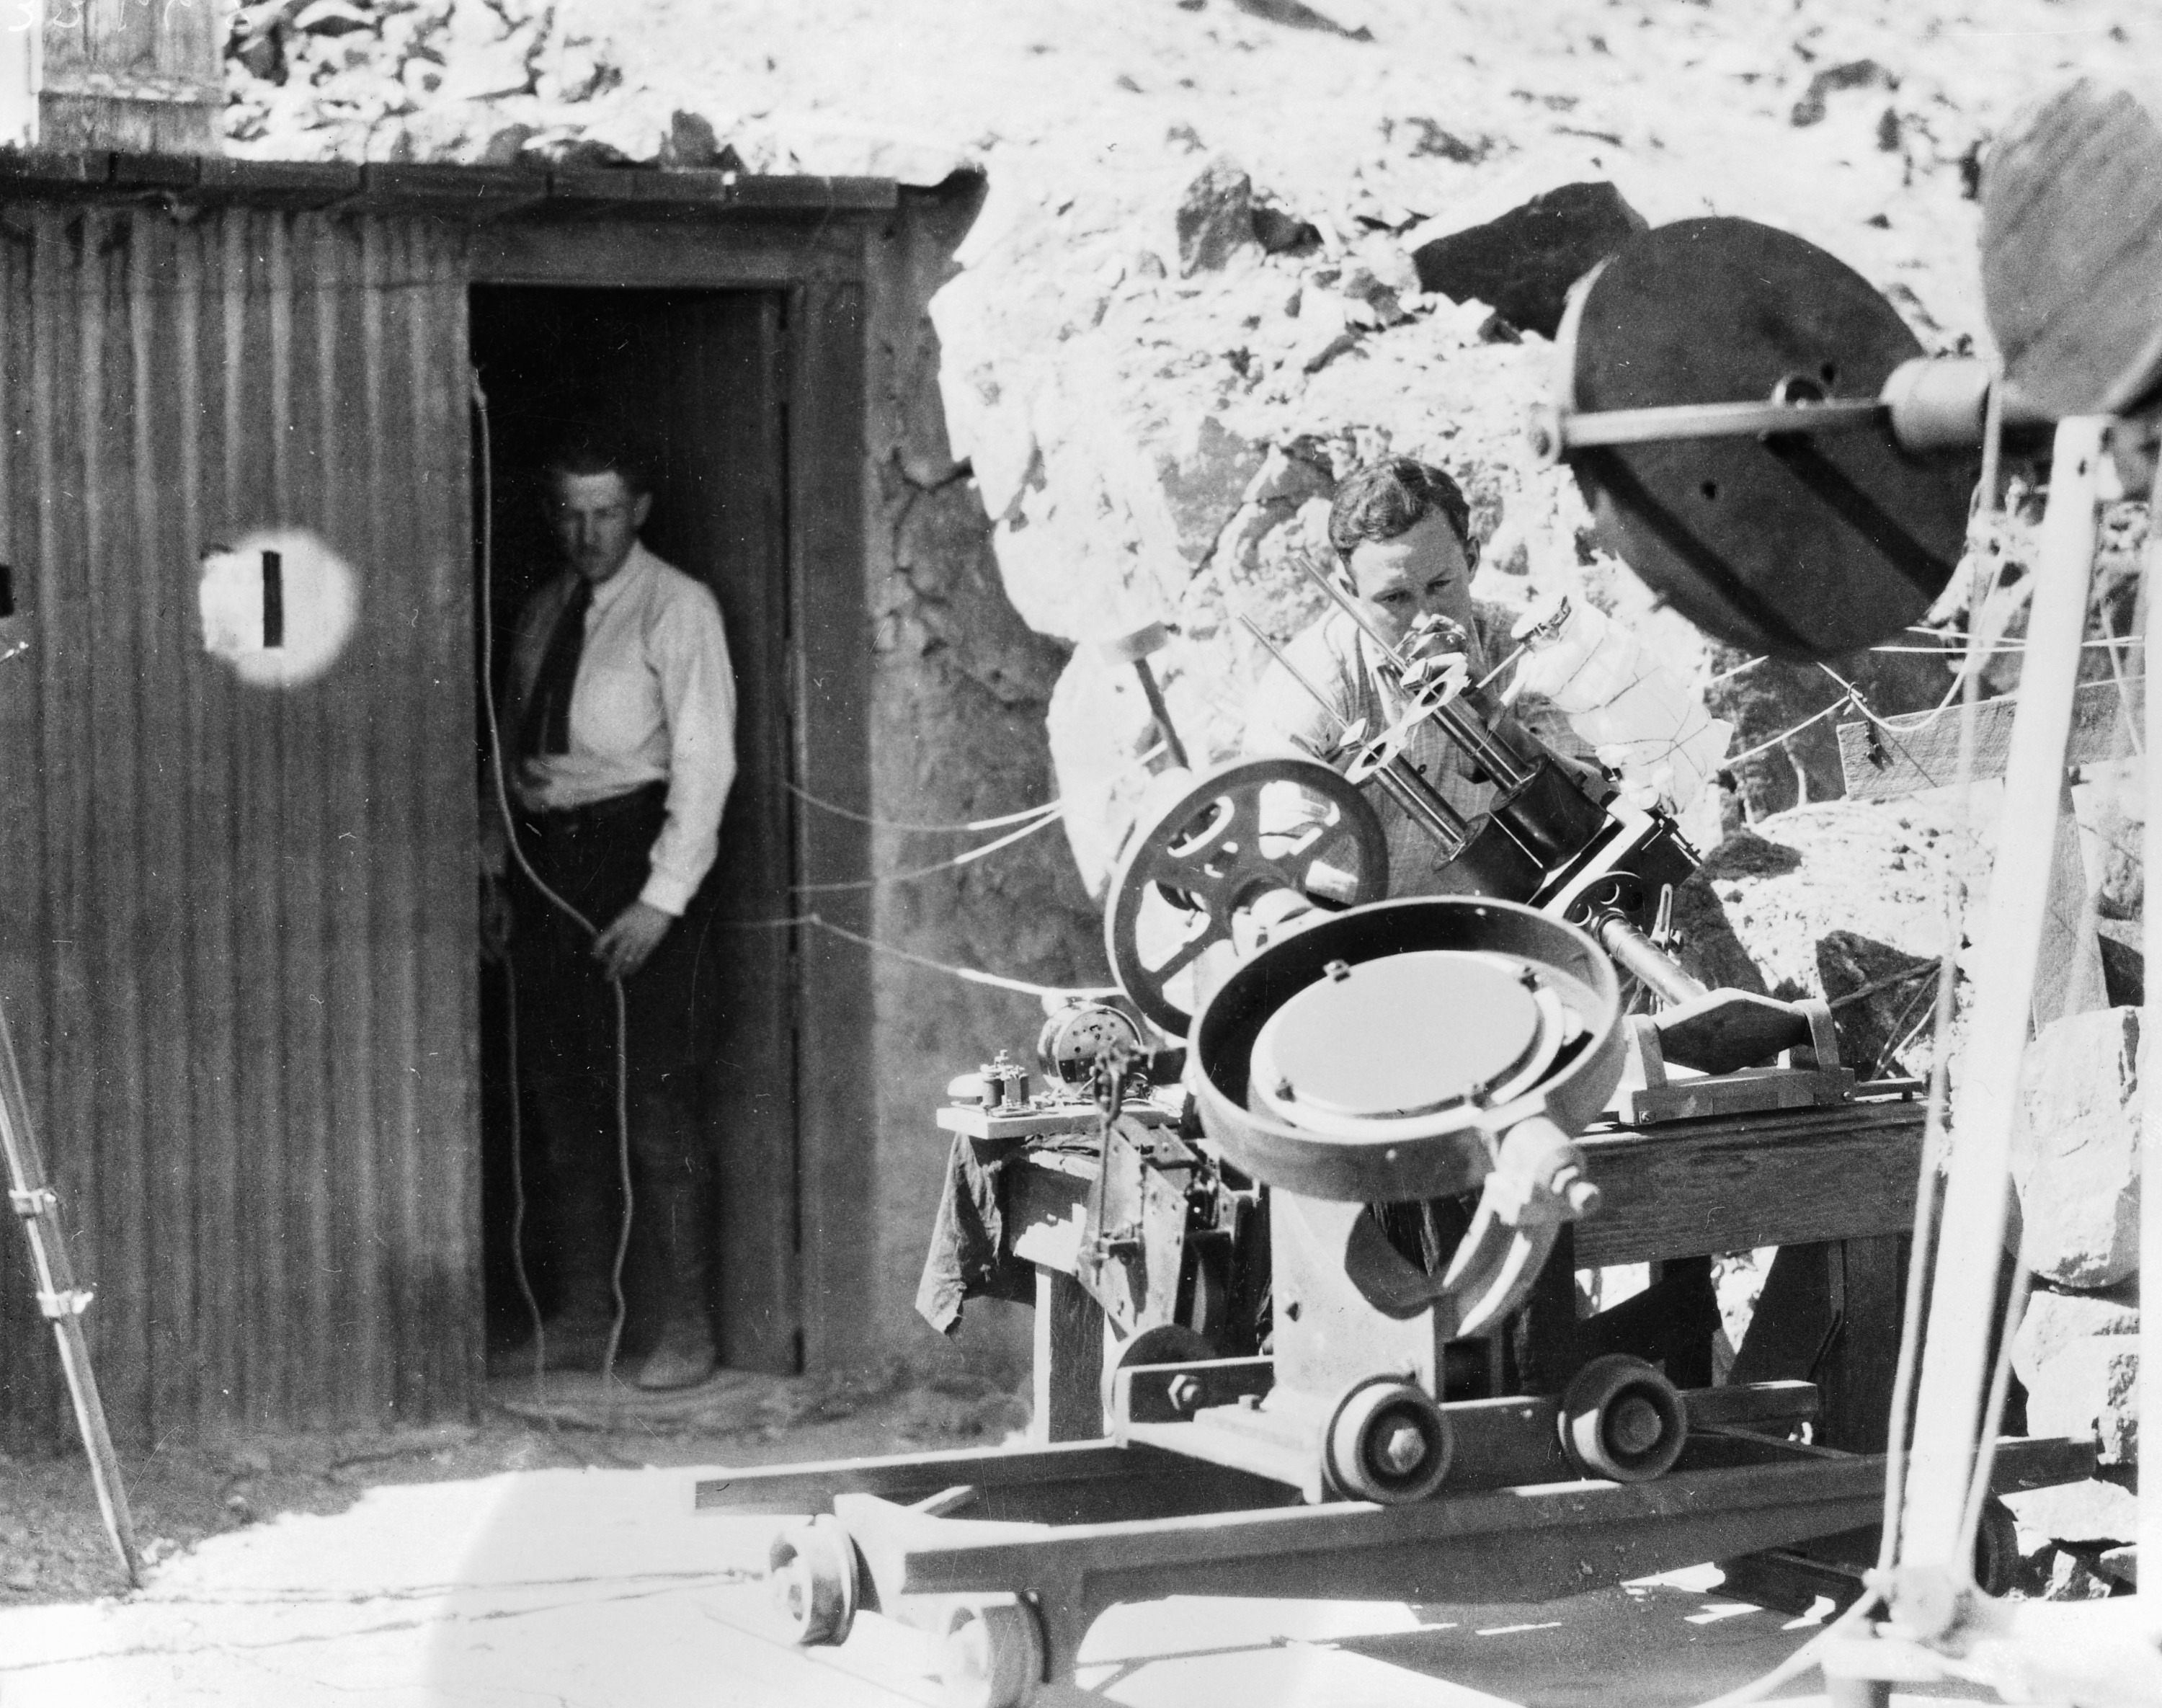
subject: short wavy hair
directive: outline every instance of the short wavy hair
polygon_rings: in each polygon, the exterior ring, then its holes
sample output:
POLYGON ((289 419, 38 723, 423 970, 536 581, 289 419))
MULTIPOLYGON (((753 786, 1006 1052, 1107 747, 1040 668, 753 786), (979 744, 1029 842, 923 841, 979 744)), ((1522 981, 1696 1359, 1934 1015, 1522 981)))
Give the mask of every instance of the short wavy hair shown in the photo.
POLYGON ((1328 529, 1329 543, 1345 562, 1361 542, 1392 540, 1403 534, 1437 510, 1446 516, 1460 544, 1470 551, 1470 505, 1460 486, 1445 469, 1408 457, 1392 457, 1358 468, 1340 483, 1333 499, 1328 529))
POLYGON ((649 495, 655 490, 651 467, 644 447, 628 436, 592 426, 572 430, 551 446, 543 467, 549 479, 615 473, 633 497, 649 495))

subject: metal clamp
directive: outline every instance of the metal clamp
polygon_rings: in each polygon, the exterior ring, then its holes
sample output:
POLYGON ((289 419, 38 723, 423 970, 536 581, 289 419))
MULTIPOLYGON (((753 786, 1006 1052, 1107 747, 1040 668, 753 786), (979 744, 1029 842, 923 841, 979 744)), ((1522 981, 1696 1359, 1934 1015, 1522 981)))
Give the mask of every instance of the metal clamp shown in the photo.
POLYGON ((57 1320, 83 1315, 92 1302, 95 1294, 90 1290, 76 1290, 65 1292, 39 1291, 35 1297, 41 1314, 50 1319, 57 1320))
POLYGON ((27 1220, 57 1211, 59 1201, 57 1194, 50 1188, 10 1188, 8 1194, 9 1207, 17 1215, 27 1220))

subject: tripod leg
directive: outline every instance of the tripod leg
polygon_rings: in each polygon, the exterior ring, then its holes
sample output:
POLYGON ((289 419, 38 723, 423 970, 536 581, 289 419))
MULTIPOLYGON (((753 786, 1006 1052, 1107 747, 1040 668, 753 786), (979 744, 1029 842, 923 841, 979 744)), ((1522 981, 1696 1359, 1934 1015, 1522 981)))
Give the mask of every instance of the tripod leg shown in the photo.
POLYGON ((10 1204, 22 1220, 38 1277, 39 1309, 54 1324, 64 1375, 90 1462, 103 1521, 131 1586, 141 1585, 141 1565, 126 1493, 95 1380, 81 1318, 91 1296, 76 1290, 58 1214, 58 1196, 46 1185, 4 1012, 0 1012, 0 1147, 8 1168, 10 1204))

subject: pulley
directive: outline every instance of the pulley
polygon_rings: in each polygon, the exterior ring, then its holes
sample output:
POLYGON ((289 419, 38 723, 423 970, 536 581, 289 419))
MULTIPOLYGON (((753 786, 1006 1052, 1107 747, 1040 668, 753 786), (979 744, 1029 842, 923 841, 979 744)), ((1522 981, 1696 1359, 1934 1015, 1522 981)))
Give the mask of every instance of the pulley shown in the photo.
POLYGON ((1980 363, 1931 363, 1894 309, 1851 269, 1801 238, 1744 219, 1689 219, 1639 234, 1577 288, 1559 333, 1557 405, 1532 424, 1533 452, 1569 463, 1595 516, 1602 543, 1699 627, 1736 645, 1798 660, 1826 659, 1884 640, 1922 615, 1946 583, 1962 550, 1987 377, 1980 363))

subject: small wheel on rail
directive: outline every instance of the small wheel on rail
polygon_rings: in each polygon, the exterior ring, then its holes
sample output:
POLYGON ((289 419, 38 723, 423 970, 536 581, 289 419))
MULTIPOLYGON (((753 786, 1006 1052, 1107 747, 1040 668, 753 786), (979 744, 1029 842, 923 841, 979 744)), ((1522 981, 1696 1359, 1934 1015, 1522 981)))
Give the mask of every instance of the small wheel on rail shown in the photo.
POLYGON ((1672 1467, 1687 1441, 1687 1412, 1679 1391, 1656 1367, 1640 1359, 1617 1354, 1591 1360, 1570 1379, 1560 1402, 1559 1422, 1562 1448, 1571 1465, 1583 1476, 1628 1483, 1653 1481, 1672 1467))
POLYGON ((962 1601, 948 1615, 942 1660, 943 1699, 948 1708, 1026 1708, 1034 1699, 1045 1670, 1046 1649, 1036 1610, 1018 1596, 962 1601))
POLYGON ((1439 1489, 1449 1470, 1453 1451, 1453 1434, 1445 1413, 1423 1388, 1401 1378, 1384 1377, 1356 1383, 1339 1403, 1325 1435, 1323 1449, 1325 1481, 1346 1496, 1386 1504, 1407 1504, 1428 1498, 1439 1489))
POLYGON ((772 1542, 769 1554, 768 1585, 773 1605, 791 1638, 801 1647, 838 1645, 847 1641, 861 1597, 854 1543, 838 1519, 823 1514, 782 1531, 772 1542))

